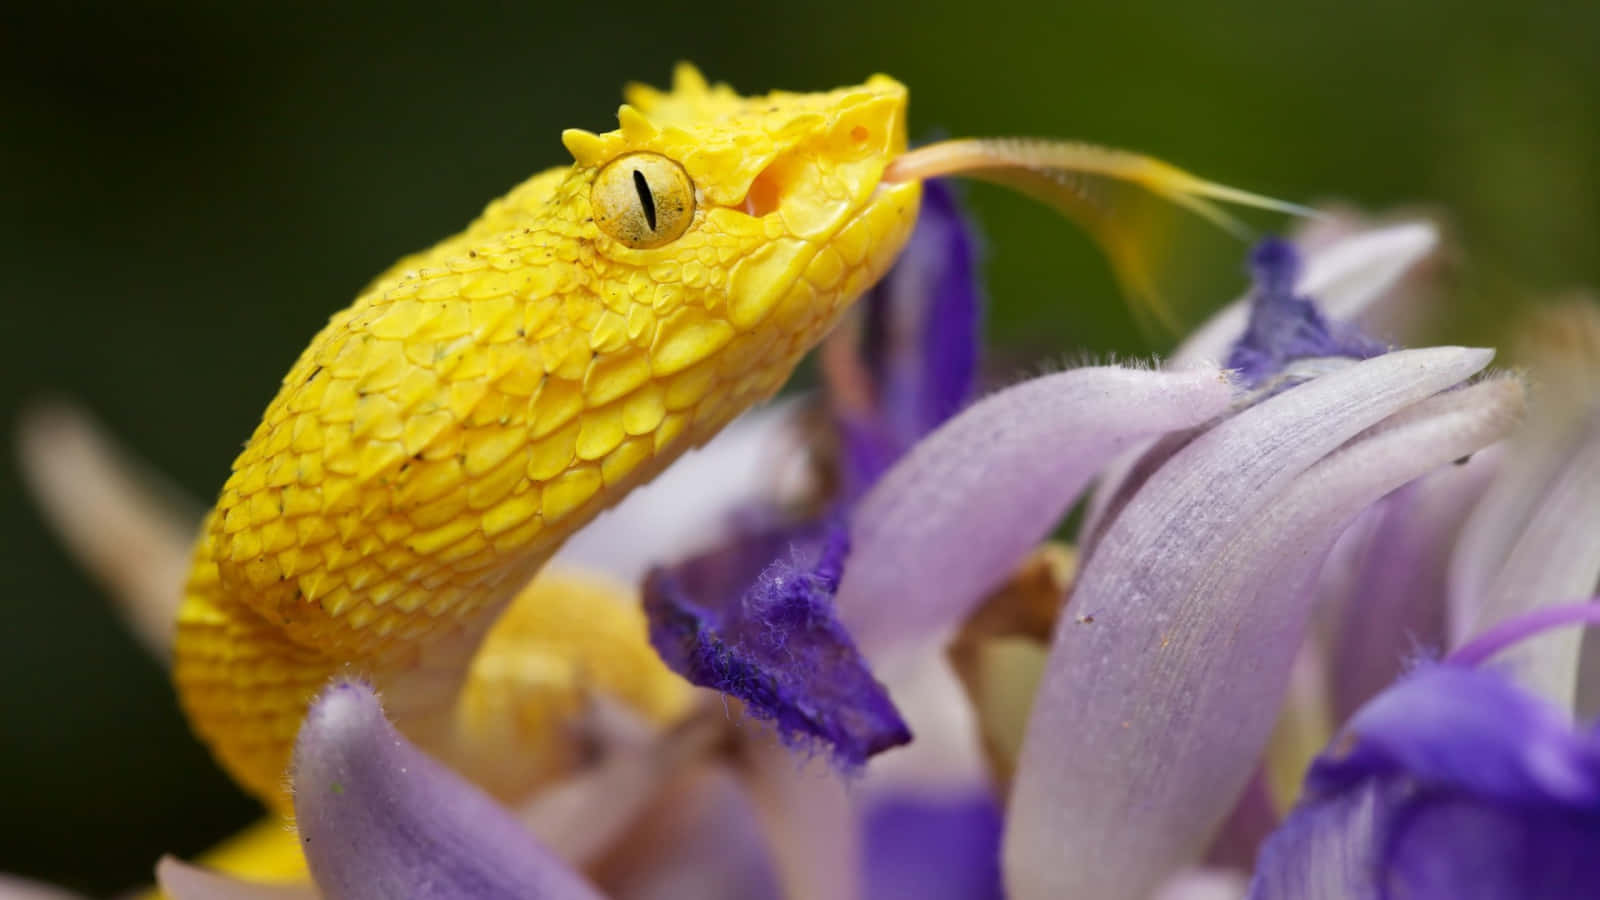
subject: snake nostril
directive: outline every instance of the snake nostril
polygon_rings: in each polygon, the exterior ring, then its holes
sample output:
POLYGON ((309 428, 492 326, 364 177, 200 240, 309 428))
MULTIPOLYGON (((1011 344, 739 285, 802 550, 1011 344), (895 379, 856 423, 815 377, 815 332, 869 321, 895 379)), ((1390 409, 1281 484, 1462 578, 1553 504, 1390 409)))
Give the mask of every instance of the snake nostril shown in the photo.
POLYGON ((752 181, 742 208, 745 213, 755 217, 761 217, 775 211, 779 206, 783 190, 782 181, 777 171, 778 166, 770 165, 752 181))

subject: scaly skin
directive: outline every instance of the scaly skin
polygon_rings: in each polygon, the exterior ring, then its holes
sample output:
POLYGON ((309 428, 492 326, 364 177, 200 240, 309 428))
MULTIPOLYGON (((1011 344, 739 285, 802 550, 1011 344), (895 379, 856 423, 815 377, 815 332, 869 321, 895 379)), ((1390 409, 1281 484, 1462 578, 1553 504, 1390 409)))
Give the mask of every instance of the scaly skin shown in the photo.
POLYGON ((332 675, 352 671, 374 680, 399 726, 429 751, 479 777, 484 705, 472 661, 490 627, 562 542, 589 519, 781 386, 801 357, 890 265, 915 222, 918 184, 879 185, 883 168, 904 149, 905 88, 884 76, 832 93, 741 98, 683 68, 671 93, 634 87, 614 133, 563 135, 575 165, 540 173, 493 204, 464 232, 396 265, 321 331, 289 373, 233 469, 199 539, 178 625, 174 679, 189 719, 233 776, 275 809, 287 809, 284 772, 306 702, 332 675), (694 218, 683 236, 653 249, 631 249, 601 231, 590 207, 590 186, 607 161, 639 150, 661 154, 679 163, 695 185, 694 218))

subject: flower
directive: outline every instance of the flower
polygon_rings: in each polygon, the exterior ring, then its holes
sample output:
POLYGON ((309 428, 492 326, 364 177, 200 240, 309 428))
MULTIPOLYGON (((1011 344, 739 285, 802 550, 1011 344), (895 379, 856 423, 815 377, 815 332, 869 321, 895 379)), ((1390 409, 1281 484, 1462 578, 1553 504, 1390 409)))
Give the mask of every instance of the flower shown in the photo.
MULTIPOLYGON (((383 720, 379 700, 357 681, 329 686, 307 718, 296 753, 295 799, 313 887, 274 888, 279 896, 358 895, 379 885, 429 884, 441 896, 554 896, 839 897, 1242 897, 1252 856, 1278 824, 1302 762, 1328 742, 1335 718, 1358 709, 1337 749, 1404 746, 1390 722, 1437 694, 1442 663, 1383 690, 1413 651, 1409 635, 1445 639, 1460 518, 1495 495, 1514 449, 1491 449, 1517 426, 1524 401, 1519 377, 1484 373, 1493 351, 1458 347, 1392 348, 1348 324, 1377 303, 1398 303, 1396 279, 1434 243, 1430 228, 1412 225, 1362 232, 1304 256, 1289 242, 1258 246, 1252 294, 1197 331, 1164 366, 1088 366, 1025 380, 975 400, 977 312, 969 240, 936 193, 902 266, 866 304, 859 345, 838 339, 824 354, 831 427, 806 429, 795 405, 751 418, 592 525, 564 555, 634 581, 644 570, 653 644, 667 664, 739 702, 681 702, 654 727, 607 682, 555 717, 563 741, 596 751, 495 795, 422 757, 383 720), (1075 563, 1031 585, 1018 574, 1094 482, 1075 563), (824 749, 845 772, 809 765, 725 709, 769 719, 790 748, 824 749), (991 653, 958 676, 944 652, 955 640, 1018 651, 1004 669, 991 653), (974 629, 980 611, 995 622, 1043 593, 1042 627, 974 629), (712 499, 705 471, 743 473, 712 499), (1027 712, 998 715, 992 706, 1008 697, 1027 712), (1329 657, 1361 669, 1328 677, 1329 657)), ((1480 785, 1433 768, 1324 753, 1306 798, 1268 847, 1360 840, 1352 820, 1325 812, 1372 786, 1480 785)), ((1574 757, 1587 740, 1499 687, 1469 687, 1530 723, 1519 734, 1574 757)), ((263 889, 168 861, 162 882, 178 899, 253 896, 263 889)), ((1317 876, 1306 856, 1269 848, 1257 878, 1303 887, 1317 876)), ((1576 568, 1587 545, 1565 540, 1550 564, 1576 568)), ((1522 547, 1527 515, 1497 533, 1496 547, 1522 547)), ((1478 737, 1452 723, 1429 746, 1478 737)))
POLYGON ((1439 663, 1426 663, 1365 705, 1346 723, 1338 740, 1310 767, 1304 800, 1266 845, 1251 891, 1251 898, 1316 897, 1569 898, 1600 881, 1600 731, 1573 728, 1563 710, 1513 684, 1502 672, 1477 666, 1481 660, 1557 624, 1600 621, 1600 606, 1585 604, 1552 608, 1514 620, 1439 663))

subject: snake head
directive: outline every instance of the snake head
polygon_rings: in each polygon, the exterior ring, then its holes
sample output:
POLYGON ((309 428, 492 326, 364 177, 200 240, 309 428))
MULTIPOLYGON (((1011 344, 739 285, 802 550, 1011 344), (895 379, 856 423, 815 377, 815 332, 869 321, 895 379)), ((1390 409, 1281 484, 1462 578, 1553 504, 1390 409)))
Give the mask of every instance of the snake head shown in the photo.
POLYGON ((658 317, 685 303, 713 314, 739 332, 749 332, 772 320, 800 353, 821 337, 846 305, 880 278, 903 244, 917 213, 918 185, 881 183, 885 166, 905 150, 906 87, 886 76, 875 76, 860 85, 819 93, 778 92, 744 98, 725 85, 708 85, 693 67, 680 65, 671 91, 631 85, 616 130, 602 135, 571 129, 562 136, 576 163, 559 196, 586 209, 601 277, 611 281, 637 272, 648 276, 658 317))

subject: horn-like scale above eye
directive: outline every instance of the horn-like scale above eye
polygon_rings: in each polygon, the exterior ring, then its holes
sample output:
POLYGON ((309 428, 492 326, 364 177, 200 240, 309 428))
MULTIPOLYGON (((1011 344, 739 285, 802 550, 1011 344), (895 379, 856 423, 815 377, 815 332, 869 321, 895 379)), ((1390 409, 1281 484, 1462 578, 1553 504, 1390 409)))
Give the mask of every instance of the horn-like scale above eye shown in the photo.
POLYGON ((693 183, 681 166, 667 157, 652 153, 638 152, 622 156, 610 162, 596 177, 591 194, 591 205, 596 225, 607 235, 630 248, 647 249, 661 246, 680 237, 693 219, 695 203, 693 183))

